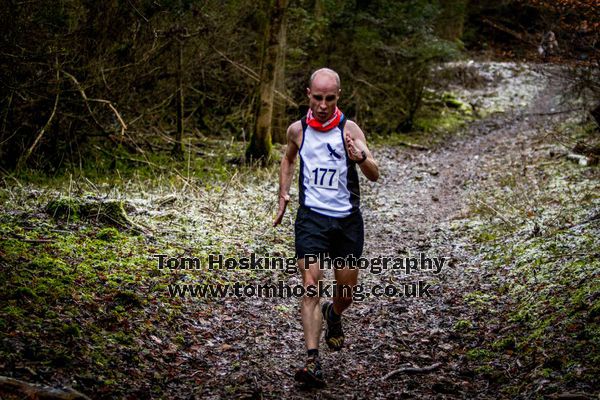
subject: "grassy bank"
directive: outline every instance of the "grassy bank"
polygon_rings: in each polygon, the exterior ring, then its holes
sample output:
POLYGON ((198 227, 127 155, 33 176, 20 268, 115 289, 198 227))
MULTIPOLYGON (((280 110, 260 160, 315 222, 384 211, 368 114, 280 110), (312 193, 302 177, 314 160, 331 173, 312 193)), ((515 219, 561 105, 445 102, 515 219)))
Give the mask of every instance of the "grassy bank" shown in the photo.
POLYGON ((503 395, 512 397, 524 393, 537 393, 541 396, 554 394, 566 387, 573 392, 593 393, 598 387, 600 372, 600 242, 600 174, 597 166, 581 166, 560 155, 566 150, 555 144, 559 141, 569 146, 580 141, 597 141, 597 133, 591 125, 564 124, 557 132, 542 138, 526 158, 518 161, 510 168, 498 166, 484 187, 479 187, 472 198, 469 218, 455 224, 456 231, 466 234, 480 260, 477 275, 479 289, 466 294, 464 300, 478 311, 474 321, 465 321, 457 328, 470 338, 471 345, 464 349, 464 356, 470 360, 479 376, 490 381, 494 387, 499 386, 503 395))
MULTIPOLYGON (((281 228, 274 232, 271 227, 276 197, 276 165, 259 171, 229 162, 244 145, 236 143, 223 152, 221 143, 210 156, 177 162, 150 157, 144 169, 120 159, 114 169, 94 170, 84 167, 49 178, 31 171, 4 177, 4 185, 0 190, 0 355, 1 373, 27 381, 53 385, 59 382, 100 398, 138 397, 159 397, 179 386, 188 391, 190 382, 185 376, 186 371, 208 368, 201 359, 189 355, 205 345, 206 338, 197 334, 196 321, 212 313, 214 302, 207 299, 181 299, 170 296, 169 285, 177 283, 216 283, 264 279, 267 273, 210 271, 205 266, 209 253, 237 256, 252 253, 290 254, 291 229, 281 228), (129 221, 142 229, 142 233, 90 212, 79 204, 104 204, 108 201, 121 205, 129 221), (199 257, 202 267, 198 270, 159 270, 157 254, 175 257, 199 257), (186 368, 173 369, 173 365, 182 365, 186 368)), ((193 380, 195 394, 203 393, 203 382, 193 380)))

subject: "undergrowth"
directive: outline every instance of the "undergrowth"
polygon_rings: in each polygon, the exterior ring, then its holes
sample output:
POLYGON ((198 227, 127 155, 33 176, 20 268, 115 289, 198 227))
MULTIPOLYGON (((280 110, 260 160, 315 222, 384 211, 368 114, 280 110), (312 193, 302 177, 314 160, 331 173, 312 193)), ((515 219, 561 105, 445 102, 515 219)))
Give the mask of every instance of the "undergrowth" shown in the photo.
MULTIPOLYGON (((467 353, 481 377, 501 386, 505 396, 534 391, 545 396, 556 392, 560 386, 589 393, 599 386, 600 367, 600 208, 600 174, 597 166, 581 166, 563 157, 555 157, 552 146, 544 145, 530 152, 520 172, 497 167, 484 187, 479 189, 471 200, 471 213, 468 220, 457 222, 454 229, 464 230, 482 258, 478 274, 491 288, 484 293, 477 291, 465 294, 465 301, 477 306, 482 328, 470 331, 474 345, 467 353)), ((562 126, 561 136, 566 143, 593 139, 596 134, 592 125, 581 126, 572 123, 562 126)))
MULTIPOLYGON (((0 199, 0 368, 25 381, 54 384, 58 381, 101 398, 125 397, 123 382, 136 378, 140 393, 126 393, 132 397, 160 396, 174 372, 170 366, 179 355, 197 345, 199 338, 189 337, 190 327, 182 323, 203 309, 208 309, 213 299, 171 297, 168 286, 176 283, 213 284, 283 278, 289 277, 282 271, 224 271, 207 269, 208 254, 240 257, 249 253, 293 256, 291 224, 272 229, 277 197, 277 164, 258 170, 228 163, 226 152, 211 161, 189 162, 190 170, 171 165, 168 170, 151 167, 96 175, 90 169, 51 178, 24 174, 5 176, 0 199), (111 224, 93 214, 76 212, 79 200, 118 203, 131 221, 145 230, 142 234, 111 224), (198 257, 200 269, 174 271, 158 268, 158 254, 170 257, 198 257), (64 205, 62 212, 56 212, 56 204, 64 205)), ((295 203, 288 211, 288 218, 294 213, 295 203)), ((195 366, 186 361, 188 369, 195 366)))

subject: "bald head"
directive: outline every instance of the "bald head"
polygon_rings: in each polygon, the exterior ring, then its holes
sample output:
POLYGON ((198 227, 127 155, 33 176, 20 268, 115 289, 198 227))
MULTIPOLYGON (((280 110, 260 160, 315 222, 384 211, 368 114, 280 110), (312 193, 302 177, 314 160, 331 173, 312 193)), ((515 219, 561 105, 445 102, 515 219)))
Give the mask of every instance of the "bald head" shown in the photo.
POLYGON ((312 89, 314 81, 318 79, 319 81, 328 80, 334 80, 338 90, 341 88, 340 79, 338 74, 334 70, 327 68, 322 68, 315 71, 311 76, 309 82, 309 89, 312 89))

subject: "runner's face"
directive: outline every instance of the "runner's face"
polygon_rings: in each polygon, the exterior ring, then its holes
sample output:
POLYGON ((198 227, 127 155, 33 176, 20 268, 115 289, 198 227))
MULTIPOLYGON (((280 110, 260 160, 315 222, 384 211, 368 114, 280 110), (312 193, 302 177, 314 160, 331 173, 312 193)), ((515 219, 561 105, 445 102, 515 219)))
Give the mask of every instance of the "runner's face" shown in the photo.
POLYGON ((307 89, 307 93, 309 98, 309 106, 312 111, 313 115, 317 121, 322 123, 330 119, 336 108, 339 95, 339 90, 335 79, 332 75, 326 74, 318 74, 314 79, 310 88, 307 89))

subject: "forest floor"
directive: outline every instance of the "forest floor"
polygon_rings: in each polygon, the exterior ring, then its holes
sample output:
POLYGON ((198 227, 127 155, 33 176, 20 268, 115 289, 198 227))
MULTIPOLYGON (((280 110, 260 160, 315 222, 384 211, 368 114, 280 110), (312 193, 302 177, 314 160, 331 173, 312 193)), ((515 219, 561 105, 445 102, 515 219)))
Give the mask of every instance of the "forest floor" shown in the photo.
POLYGON ((411 270, 363 271, 358 278, 368 288, 384 284, 403 285, 421 281, 431 285, 431 297, 369 298, 354 303, 343 316, 347 343, 341 352, 330 352, 322 342, 322 361, 328 386, 321 389, 304 389, 293 381, 293 371, 303 364, 305 352, 297 298, 208 298, 172 296, 174 284, 301 283, 297 272, 250 270, 208 270, 207 255, 293 257, 293 219, 297 205, 292 203, 281 227, 271 228, 277 190, 277 165, 257 172, 240 168, 221 182, 201 182, 184 170, 169 179, 162 175, 121 182, 95 182, 82 178, 45 186, 4 178, 0 224, 1 312, 0 374, 29 382, 70 386, 94 398, 543 398, 598 398, 600 369, 600 198, 598 166, 577 164, 565 157, 576 143, 598 140, 592 124, 580 122, 581 113, 565 112, 581 105, 559 100, 564 88, 548 79, 552 66, 488 63, 454 69, 447 89, 463 102, 472 104, 467 121, 423 151, 377 140, 372 149, 383 173, 377 184, 361 179, 361 204, 366 228, 365 257, 445 257, 441 271, 411 270), (68 203, 76 199, 99 200, 119 198, 142 234, 107 228, 68 203), (159 270, 156 255, 201 258, 199 270, 159 270), (58 197, 69 207, 67 215, 49 215, 47 204, 58 197), (480 76, 476 87, 465 85, 464 71, 480 76), (402 368, 424 368, 415 373, 402 368))

